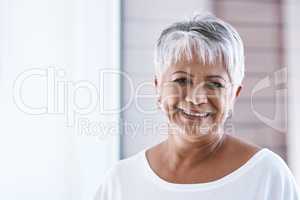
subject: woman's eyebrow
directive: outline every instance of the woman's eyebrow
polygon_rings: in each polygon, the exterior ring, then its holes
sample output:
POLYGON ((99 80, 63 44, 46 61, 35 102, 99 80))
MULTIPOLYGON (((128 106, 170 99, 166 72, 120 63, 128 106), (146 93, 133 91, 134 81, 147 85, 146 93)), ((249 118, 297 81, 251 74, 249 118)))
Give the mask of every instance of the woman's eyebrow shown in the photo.
POLYGON ((221 77, 223 76, 217 75, 210 75, 206 77, 209 78, 218 78, 222 79, 226 82, 225 78, 221 77))
MULTIPOLYGON (((225 78, 219 75, 209 75, 205 78, 219 78, 225 81, 226 82, 225 78)), ((178 73, 182 73, 188 75, 192 77, 193 77, 195 76, 184 71, 179 70, 181 71, 176 71, 172 73, 172 75, 178 73)))
POLYGON ((193 77, 193 75, 188 73, 184 71, 176 71, 172 73, 172 75, 178 73, 182 73, 190 76, 193 77))

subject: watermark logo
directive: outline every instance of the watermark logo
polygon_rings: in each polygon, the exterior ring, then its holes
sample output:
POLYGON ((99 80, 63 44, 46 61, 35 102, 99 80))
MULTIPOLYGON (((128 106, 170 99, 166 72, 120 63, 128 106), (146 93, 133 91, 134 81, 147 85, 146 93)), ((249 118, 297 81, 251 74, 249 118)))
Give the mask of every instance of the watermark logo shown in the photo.
POLYGON ((251 109, 257 118, 265 124, 274 129, 281 132, 286 132, 287 130, 287 123, 286 121, 287 117, 287 113, 285 104, 287 101, 287 68, 283 68, 266 77, 259 81, 254 87, 251 92, 251 109), (254 100, 255 94, 266 89, 271 87, 276 90, 275 91, 275 113, 273 118, 268 117, 264 115, 261 111, 255 109, 254 104, 254 100), (284 104, 281 104, 282 100, 283 99, 284 104))
MULTIPOLYGON (((134 79, 126 73, 118 70, 106 69, 98 70, 98 84, 87 80, 71 81, 66 78, 67 74, 65 70, 52 67, 46 68, 35 68, 27 70, 19 74, 16 78, 13 89, 13 99, 18 109, 27 114, 32 115, 41 115, 52 114, 63 115, 67 126, 76 128, 79 135, 96 135, 100 138, 108 134, 114 135, 118 131, 118 127, 122 126, 124 132, 132 133, 133 136, 138 132, 148 131, 153 133, 158 127, 167 127, 165 123, 159 124, 151 120, 154 115, 161 111, 165 115, 163 107, 158 108, 143 104, 145 99, 155 102, 158 98, 158 94, 152 90, 149 94, 144 94, 145 88, 150 88, 154 89, 154 80, 144 81, 136 86, 134 86, 134 79), (46 104, 42 105, 32 105, 25 101, 23 88, 29 81, 37 78, 45 83, 46 104), (105 116, 116 116, 130 107, 134 103, 137 111, 145 118, 142 124, 134 123, 119 119, 111 122, 104 121, 94 122, 88 118, 89 114, 96 111, 99 114, 105 116), (121 105, 119 97, 120 87, 120 79, 130 90, 126 90, 128 99, 121 105), (84 98, 85 103, 81 103, 84 98), (149 124, 149 119, 153 125, 149 124)), ((273 79, 268 76, 258 82, 251 91, 251 110, 258 119, 265 124, 281 132, 285 132, 287 127, 285 121, 287 117, 286 112, 282 112, 282 104, 279 103, 281 98, 287 96, 287 67, 274 72, 273 79), (267 117, 254 107, 254 99, 256 94, 261 91, 276 85, 275 97, 276 101, 274 118, 267 117)), ((224 98, 224 93, 221 89, 214 87, 214 85, 202 83, 193 88, 193 102, 202 101, 202 96, 195 95, 203 95, 198 92, 204 89, 215 92, 207 92, 207 98, 224 98)), ((182 95, 182 90, 179 85, 172 82, 166 82, 165 88, 172 87, 172 89, 178 91, 166 96, 161 99, 162 104, 171 98, 175 98, 182 95)), ((234 127, 231 121, 226 123, 227 131, 234 132, 234 127)), ((42 95, 38 93, 33 95, 42 95)), ((229 103, 227 99, 225 103, 229 103)))

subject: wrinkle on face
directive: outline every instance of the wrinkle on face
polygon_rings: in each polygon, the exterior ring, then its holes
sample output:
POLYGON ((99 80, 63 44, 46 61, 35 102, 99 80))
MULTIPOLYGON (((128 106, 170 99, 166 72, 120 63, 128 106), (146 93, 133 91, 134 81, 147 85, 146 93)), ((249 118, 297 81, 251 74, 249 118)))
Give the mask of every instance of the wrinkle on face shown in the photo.
POLYGON ((181 61, 180 63, 174 64, 168 67, 166 71, 161 76, 157 86, 161 100, 161 104, 164 111, 168 117, 169 123, 173 124, 177 127, 180 127, 187 135, 193 135, 197 130, 194 126, 200 125, 183 120, 182 114, 178 110, 179 107, 187 110, 208 111, 214 112, 214 115, 204 120, 202 125, 209 126, 223 126, 226 120, 229 109, 231 109, 233 96, 234 92, 232 92, 231 82, 228 74, 225 68, 222 64, 204 65, 198 62, 199 61, 189 62, 181 61), (208 83, 217 83, 211 86, 213 87, 223 85, 226 88, 211 90, 207 88, 208 83), (181 77, 183 80, 178 81, 181 77))

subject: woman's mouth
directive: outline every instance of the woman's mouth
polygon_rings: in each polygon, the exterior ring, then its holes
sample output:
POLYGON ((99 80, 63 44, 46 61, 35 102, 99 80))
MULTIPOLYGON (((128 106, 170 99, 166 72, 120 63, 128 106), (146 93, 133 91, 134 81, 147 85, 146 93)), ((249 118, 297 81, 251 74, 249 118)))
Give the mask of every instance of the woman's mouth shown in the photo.
POLYGON ((178 110, 182 113, 185 118, 192 120, 202 120, 207 118, 212 115, 212 112, 194 112, 178 108, 178 110))

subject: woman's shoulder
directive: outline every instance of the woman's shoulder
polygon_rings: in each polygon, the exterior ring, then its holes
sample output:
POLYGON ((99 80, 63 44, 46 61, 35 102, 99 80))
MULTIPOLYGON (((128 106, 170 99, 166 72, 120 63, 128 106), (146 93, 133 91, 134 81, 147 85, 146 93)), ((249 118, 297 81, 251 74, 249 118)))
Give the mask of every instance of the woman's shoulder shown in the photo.
POLYGON ((260 169, 268 173, 271 173, 279 175, 283 175, 284 173, 291 176, 291 172, 283 158, 268 148, 259 146, 243 140, 237 137, 229 136, 228 139, 228 148, 227 153, 228 157, 232 159, 241 165, 241 166, 246 164, 252 163, 256 165, 256 170, 260 169))
POLYGON ((255 177, 259 177, 259 180, 266 186, 268 186, 267 190, 269 190, 271 194, 275 197, 283 196, 285 200, 286 199, 299 199, 300 192, 299 188, 291 171, 283 158, 278 154, 274 152, 270 149, 265 147, 260 147, 240 140, 238 141, 240 146, 237 147, 237 150, 243 152, 250 157, 247 162, 250 170, 248 172, 249 177, 255 179, 255 177))
POLYGON ((131 173, 132 172, 134 173, 138 171, 143 163, 143 154, 144 150, 142 150, 126 158, 120 160, 113 164, 107 171, 106 176, 110 177, 117 177, 127 175, 131 173))
POLYGON ((238 137, 237 137, 230 135, 226 135, 226 138, 229 145, 232 149, 233 150, 238 150, 246 153, 253 154, 254 154, 264 148, 258 145, 245 140, 238 137))
MULTIPOLYGON (((290 175, 290 171, 286 163, 282 157, 268 148, 259 146, 243 140, 239 138, 231 136, 228 137, 228 138, 230 146, 229 155, 230 153, 231 152, 238 152, 239 158, 244 163, 248 162, 250 160, 255 160, 255 159, 260 161, 258 166, 256 167, 261 167, 269 173, 274 173, 279 175, 283 173, 288 173, 286 174, 290 175)), ((234 154, 237 155, 236 153, 234 154)))
POLYGON ((141 151, 127 158, 118 161, 108 168, 100 185, 95 195, 95 200, 98 199, 110 199, 108 196, 113 197, 120 192, 119 190, 121 185, 125 185, 129 183, 131 183, 127 180, 134 181, 138 176, 138 171, 142 163, 142 155, 143 151, 141 151))
POLYGON ((233 159, 240 165, 242 165, 246 163, 247 162, 260 151, 264 148, 257 145, 246 141, 237 137, 230 135, 226 135, 225 150, 224 149, 225 154, 225 158, 228 158, 233 159))

